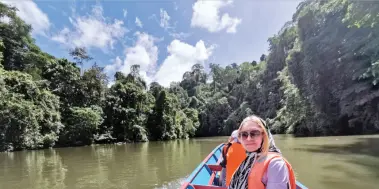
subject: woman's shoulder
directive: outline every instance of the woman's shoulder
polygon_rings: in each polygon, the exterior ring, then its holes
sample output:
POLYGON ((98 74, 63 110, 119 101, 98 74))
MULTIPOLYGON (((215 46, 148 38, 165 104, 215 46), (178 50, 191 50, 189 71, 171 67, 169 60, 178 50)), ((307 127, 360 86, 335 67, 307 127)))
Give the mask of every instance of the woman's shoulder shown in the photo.
POLYGON ((263 179, 264 183, 268 183, 266 182, 273 183, 278 183, 287 182, 288 178, 288 169, 285 161, 281 158, 275 158, 271 160, 268 166, 265 174, 263 179))
POLYGON ((273 171, 278 170, 287 169, 287 166, 285 160, 282 158, 278 158, 280 157, 276 158, 275 158, 271 160, 268 166, 268 170, 272 170, 273 171))
POLYGON ((270 161, 270 162, 264 175, 262 179, 262 182, 266 185, 266 189, 285 189, 287 188, 288 178, 289 178, 288 173, 288 171, 285 160, 281 158, 275 158, 270 161))

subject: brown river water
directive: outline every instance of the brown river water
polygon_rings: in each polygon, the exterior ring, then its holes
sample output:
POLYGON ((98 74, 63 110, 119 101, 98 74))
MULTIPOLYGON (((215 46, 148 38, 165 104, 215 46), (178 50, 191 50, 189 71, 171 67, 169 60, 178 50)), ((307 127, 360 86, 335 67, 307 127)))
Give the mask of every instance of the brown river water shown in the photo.
MULTIPOLYGON (((0 189, 142 189, 173 189, 179 188, 180 184, 217 145, 225 141, 227 137, 196 138, 195 139, 116 145, 118 144, 98 145, 83 147, 61 148, 43 150, 0 153, 0 189)), ((296 138, 289 135, 275 135, 274 137, 277 145, 293 166, 300 182, 312 189, 342 189, 379 188, 379 135, 328 137, 296 138)))

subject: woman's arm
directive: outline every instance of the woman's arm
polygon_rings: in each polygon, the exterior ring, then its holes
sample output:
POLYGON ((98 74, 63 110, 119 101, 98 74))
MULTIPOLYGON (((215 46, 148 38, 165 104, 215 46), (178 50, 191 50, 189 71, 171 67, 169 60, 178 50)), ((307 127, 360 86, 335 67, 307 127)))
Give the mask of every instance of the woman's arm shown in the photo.
POLYGON ((263 176, 262 182, 266 184, 266 189, 288 189, 289 181, 288 170, 286 164, 283 159, 276 158, 278 159, 273 159, 270 163, 268 167, 264 177, 263 176))

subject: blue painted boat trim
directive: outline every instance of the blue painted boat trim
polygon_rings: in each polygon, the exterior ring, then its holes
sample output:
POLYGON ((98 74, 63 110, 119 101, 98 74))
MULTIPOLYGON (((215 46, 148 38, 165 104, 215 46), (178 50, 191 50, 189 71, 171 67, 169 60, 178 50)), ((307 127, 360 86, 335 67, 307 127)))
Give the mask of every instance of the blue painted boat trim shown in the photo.
POLYGON ((303 185, 303 184, 298 181, 296 181, 296 185, 297 189, 307 189, 309 188, 303 185))
MULTIPOLYGON (((212 173, 213 173, 208 166, 210 164, 216 164, 218 163, 221 156, 222 149, 225 144, 222 143, 216 147, 211 152, 195 169, 186 179, 182 184, 180 188, 181 189, 196 189, 195 185, 196 186, 202 186, 202 188, 207 186, 211 186, 215 187, 216 186, 214 181, 213 180, 212 185, 208 185, 209 182, 212 177, 212 173)), ((298 181, 296 181, 296 189, 308 189, 308 188, 298 181)), ((215 175, 214 180, 218 179, 219 172, 216 172, 216 177, 215 175)), ((218 188, 222 189, 224 188, 220 187, 218 188)))
MULTIPOLYGON (((220 158, 215 155, 218 150, 220 154, 221 157, 221 151, 224 145, 225 144, 220 144, 202 161, 196 168, 188 177, 186 180, 186 182, 191 183, 197 178, 204 178, 203 176, 201 177, 197 177, 200 175, 198 175, 202 169, 206 169, 210 172, 211 172, 208 167, 209 166, 206 166, 212 158, 215 159, 215 165, 218 160, 220 158)), ((208 182, 204 183, 198 183, 201 184, 208 184, 208 182)))

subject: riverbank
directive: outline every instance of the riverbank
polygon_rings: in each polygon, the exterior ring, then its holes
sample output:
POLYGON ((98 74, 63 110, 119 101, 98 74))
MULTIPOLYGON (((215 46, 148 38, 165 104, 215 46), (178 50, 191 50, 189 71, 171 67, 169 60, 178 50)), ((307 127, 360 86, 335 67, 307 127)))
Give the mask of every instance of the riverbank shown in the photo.
MULTIPOLYGON (((225 143, 229 136, 213 136, 209 137, 205 136, 206 137, 197 137, 182 139, 161 140, 141 141, 121 141, 111 140, 105 139, 100 141, 96 139, 93 143, 89 144, 81 144, 79 143, 75 145, 56 145, 52 147, 43 147, 35 149, 20 149, 12 151, 4 151, 0 152, 0 153, 9 152, 30 151, 36 150, 53 149, 70 148, 75 147, 79 148, 81 147, 85 147, 96 146, 106 144, 117 145, 136 144, 153 142, 168 142, 172 141, 193 140, 199 140, 217 138, 221 138, 219 137, 225 138, 225 143)), ((345 137, 362 137, 367 138, 365 137, 375 136, 373 137, 379 136, 379 134, 372 134, 360 135, 354 134, 348 135, 344 135, 322 136, 297 136, 290 134, 286 134, 281 133, 277 134, 273 134, 273 136, 278 137, 284 136, 289 137, 302 139, 310 138, 314 139, 319 137, 322 141, 322 138, 345 137)))

